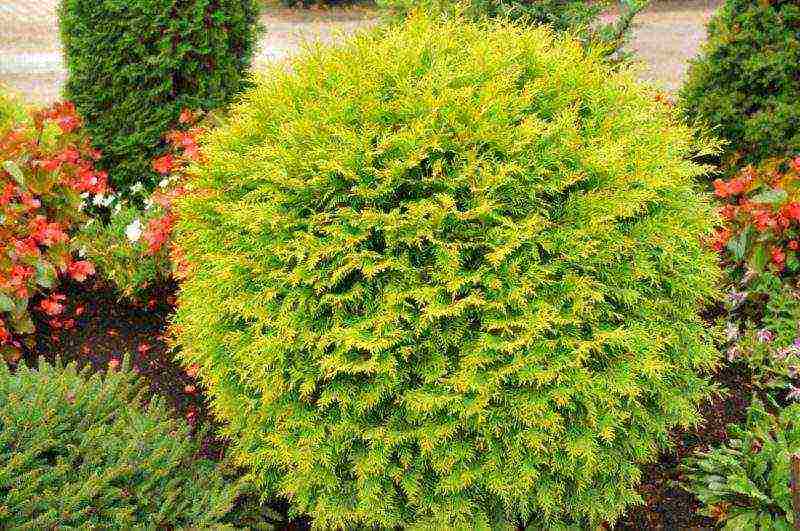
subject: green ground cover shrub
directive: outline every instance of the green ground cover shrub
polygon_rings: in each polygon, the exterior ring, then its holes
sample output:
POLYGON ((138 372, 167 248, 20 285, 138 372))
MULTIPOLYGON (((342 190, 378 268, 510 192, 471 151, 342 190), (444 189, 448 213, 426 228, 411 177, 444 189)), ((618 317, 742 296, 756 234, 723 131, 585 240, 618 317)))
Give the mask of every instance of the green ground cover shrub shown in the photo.
POLYGON ((697 119, 713 128, 713 132, 728 141, 725 164, 732 168, 774 157, 796 156, 800 151, 800 32, 800 4, 792 0, 761 2, 749 0, 727 0, 707 26, 709 38, 701 54, 692 64, 687 81, 681 92, 681 103, 688 119, 697 119))
POLYGON ((756 401, 748 412, 748 419, 744 425, 730 427, 731 438, 723 445, 698 453, 685 461, 683 466, 688 490, 695 494, 703 505, 702 512, 717 519, 724 530, 764 530, 787 531, 793 529, 794 518, 790 487, 790 456, 800 451, 800 405, 794 404, 773 415, 767 412, 762 403, 756 401))
POLYGON ((95 528, 120 529, 221 525, 241 491, 243 484, 226 480, 218 464, 194 457, 200 446, 191 438, 187 424, 168 418, 164 401, 154 397, 146 407, 138 407, 143 396, 134 375, 125 365, 122 370, 89 376, 74 365, 51 365, 41 361, 37 370, 20 365, 12 374, 5 363, 0 362, 0 527, 7 529, 95 528))
POLYGON ((701 373, 715 365, 718 356, 697 310, 717 295, 718 261, 701 239, 710 236, 716 217, 709 197, 699 192, 694 179, 708 171, 691 160, 701 147, 688 127, 628 70, 617 71, 578 43, 540 28, 456 19, 440 23, 417 15, 405 23, 357 35, 339 47, 318 46, 297 57, 288 68, 276 66, 232 110, 228 123, 204 138, 206 162, 193 168, 187 195, 177 201, 176 243, 188 262, 174 326, 186 365, 197 364, 238 463, 248 466, 265 493, 281 493, 320 527, 488 528, 526 521, 536 529, 612 521, 638 497, 639 463, 653 459, 667 443, 670 428, 699 421, 696 407, 711 388, 701 373))
POLYGON ((104 152, 100 163, 109 173, 112 185, 122 192, 139 182, 151 191, 159 179, 150 162, 166 150, 165 133, 177 126, 182 109, 214 109, 228 104, 245 84, 245 75, 253 56, 257 33, 258 1, 248 0, 62 0, 59 16, 68 76, 64 97, 74 102, 96 147, 104 152))

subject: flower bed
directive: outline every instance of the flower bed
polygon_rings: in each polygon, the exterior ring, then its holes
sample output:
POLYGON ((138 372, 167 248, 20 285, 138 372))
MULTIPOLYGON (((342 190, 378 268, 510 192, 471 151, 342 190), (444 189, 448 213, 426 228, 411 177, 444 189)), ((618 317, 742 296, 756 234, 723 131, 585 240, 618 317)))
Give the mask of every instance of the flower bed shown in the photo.
POLYGON ((0 92, 0 354, 13 372, 20 363, 75 361, 90 374, 117 374, 127 357, 143 385, 129 410, 163 396, 170 416, 190 427, 180 435, 244 494, 216 517, 238 526, 307 527, 367 523, 403 526, 575 523, 618 529, 686 528, 769 522, 773 528, 791 524, 787 485, 765 482, 759 470, 784 479, 788 454, 800 450, 795 422, 800 389, 800 153, 736 168, 734 155, 714 182, 695 182, 711 170, 717 143, 679 120, 671 100, 633 82, 628 74, 539 29, 434 21, 415 14, 406 26, 388 26, 335 49, 312 49, 287 71, 276 69, 222 118, 169 105, 171 132, 148 139, 148 153, 124 153, 142 162, 147 177, 111 191, 83 122, 68 101, 31 113, 0 92), (746 489, 714 479, 731 471, 750 480, 746 489))

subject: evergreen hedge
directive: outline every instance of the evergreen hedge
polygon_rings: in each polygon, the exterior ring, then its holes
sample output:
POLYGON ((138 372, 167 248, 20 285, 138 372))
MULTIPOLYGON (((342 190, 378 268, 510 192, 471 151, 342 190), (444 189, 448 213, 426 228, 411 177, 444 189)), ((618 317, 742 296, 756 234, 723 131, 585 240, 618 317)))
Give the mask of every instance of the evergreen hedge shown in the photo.
POLYGON ((165 402, 154 398, 145 409, 138 406, 142 396, 134 374, 127 370, 88 377, 73 364, 66 366, 48 364, 41 361, 37 371, 22 365, 12 373, 4 362, 0 362, 0 529, 98 528, 103 529, 161 529, 182 526, 220 526, 240 493, 240 483, 228 484, 216 463, 195 457, 200 447, 191 439, 187 424, 167 418, 165 402))
POLYGON ((681 92, 682 105, 689 119, 698 119, 713 128, 713 132, 729 141, 725 163, 733 167, 774 157, 797 156, 800 152, 800 4, 793 0, 777 0, 766 2, 756 2, 752 0, 727 0, 708 24, 709 38, 701 54, 692 64, 687 81, 681 92))
POLYGON ((139 181, 151 190, 160 178, 151 167, 152 160, 165 149, 164 133, 176 126, 182 108, 213 110, 230 102, 245 84, 245 73, 253 57, 257 33, 258 0, 62 0, 59 16, 68 76, 64 97, 74 102, 96 147, 104 151, 100 166, 109 171, 111 184, 122 192, 139 181))
POLYGON ((669 429, 698 422, 697 405, 710 389, 702 373, 718 359, 698 310, 715 295, 719 274, 715 255, 702 242, 717 221, 710 199, 694 183, 707 170, 691 161, 699 148, 694 133, 629 72, 613 70, 595 53, 546 29, 458 19, 438 23, 417 15, 405 23, 358 34, 339 47, 315 46, 286 67, 277 66, 233 109, 228 123, 205 138, 206 163, 196 167, 186 196, 178 203, 177 244, 187 263, 175 325, 185 363, 197 365, 239 464, 248 465, 266 493, 279 492, 292 501, 295 512, 310 514, 318 527, 488 528, 525 521, 538 529, 612 521, 638 497, 639 463, 652 460, 668 442, 669 429))

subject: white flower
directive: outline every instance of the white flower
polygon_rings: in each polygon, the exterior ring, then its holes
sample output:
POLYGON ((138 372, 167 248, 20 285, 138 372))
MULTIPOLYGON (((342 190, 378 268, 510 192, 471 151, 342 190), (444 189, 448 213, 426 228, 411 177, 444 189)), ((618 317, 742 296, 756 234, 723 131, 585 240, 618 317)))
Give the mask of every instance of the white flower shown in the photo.
POLYGON ((87 253, 86 247, 85 246, 81 246, 78 250, 78 256, 81 258, 85 258, 87 253))
POLYGON ((122 203, 121 202, 117 202, 114 207, 112 212, 116 215, 117 214, 119 213, 122 207, 122 203))
POLYGON ((141 192, 143 190, 143 186, 141 182, 136 183, 130 187, 130 192, 134 194, 141 192))
POLYGON ((101 206, 108 207, 116 198, 112 195, 96 194, 93 199, 93 204, 96 206, 101 206))
POLYGON ((729 341, 733 341, 737 339, 739 335, 739 329, 738 325, 732 322, 728 322, 726 329, 726 336, 729 341))
POLYGON ((162 188, 166 188, 170 183, 168 179, 164 178, 159 182, 159 186, 162 188))
POLYGON ((125 230, 126 237, 132 242, 137 242, 140 238, 142 234, 142 227, 140 219, 136 218, 133 222, 128 225, 125 230))
POLYGON ((733 361, 741 356, 742 353, 740 348, 736 345, 732 345, 726 352, 727 357, 728 361, 733 361))

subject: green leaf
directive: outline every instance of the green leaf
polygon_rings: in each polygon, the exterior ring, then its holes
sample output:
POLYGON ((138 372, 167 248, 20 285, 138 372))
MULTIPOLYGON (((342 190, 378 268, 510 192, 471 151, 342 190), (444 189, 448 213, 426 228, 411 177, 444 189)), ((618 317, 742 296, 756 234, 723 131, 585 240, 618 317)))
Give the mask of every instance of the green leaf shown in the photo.
POLYGON ((751 511, 739 515, 727 521, 723 529, 726 531, 751 531, 757 529, 756 525, 757 521, 758 515, 751 511))
POLYGON ((767 252, 765 246, 759 245, 754 248, 753 253, 750 259, 749 264, 752 269, 757 272, 762 272, 768 263, 769 257, 767 252))
POLYGON ((36 272, 36 282, 39 286, 50 289, 54 287, 56 278, 56 272, 54 267, 48 263, 40 260, 35 264, 36 272))
POLYGON ((14 301, 11 298, 4 294, 0 294, 0 312, 10 312, 14 311, 15 307, 14 301))
POLYGON ((14 331, 20 334, 32 334, 35 330, 34 324, 28 313, 11 320, 11 325, 14 331))
POLYGON ((10 160, 3 161, 3 167, 15 180, 20 186, 24 186, 25 182, 23 174, 21 169, 15 162, 10 160))
POLYGON ((740 261, 744 258, 747 246, 748 237, 750 230, 750 225, 737 237, 731 238, 727 245, 727 249, 731 252, 735 261, 740 261))
POLYGON ((800 262, 797 257, 794 253, 787 255, 786 263, 787 269, 792 272, 796 272, 800 266, 800 262))
POLYGON ((754 195, 751 199, 751 202, 771 204, 773 205, 782 203, 789 197, 786 191, 782 189, 770 189, 754 195))

